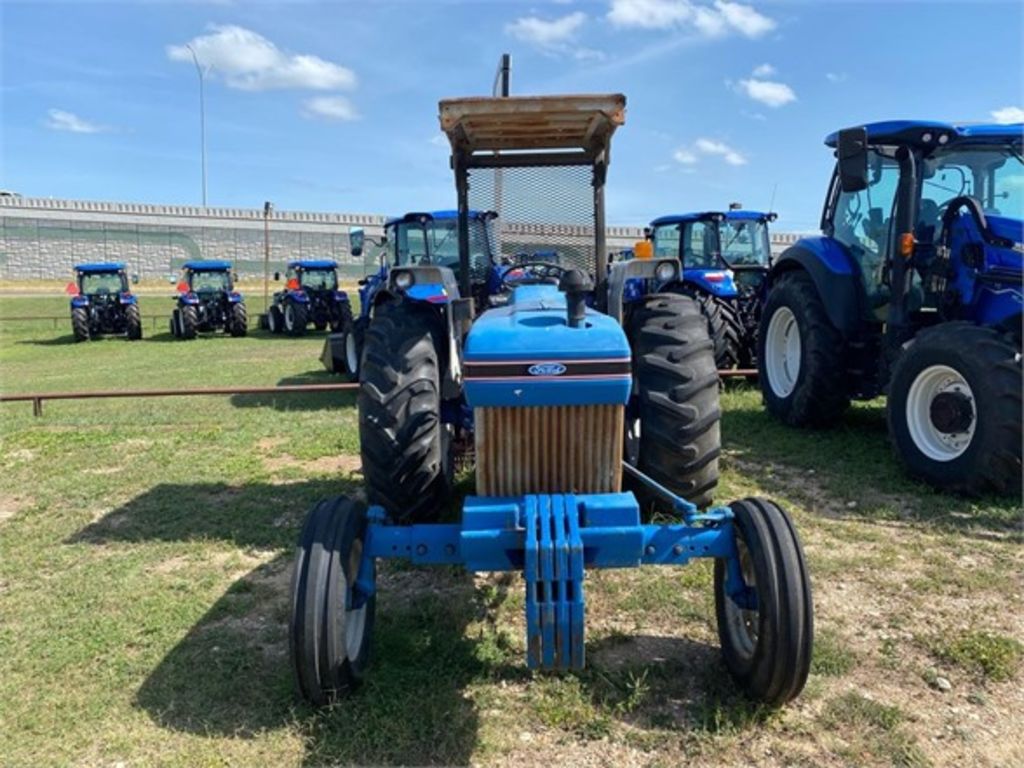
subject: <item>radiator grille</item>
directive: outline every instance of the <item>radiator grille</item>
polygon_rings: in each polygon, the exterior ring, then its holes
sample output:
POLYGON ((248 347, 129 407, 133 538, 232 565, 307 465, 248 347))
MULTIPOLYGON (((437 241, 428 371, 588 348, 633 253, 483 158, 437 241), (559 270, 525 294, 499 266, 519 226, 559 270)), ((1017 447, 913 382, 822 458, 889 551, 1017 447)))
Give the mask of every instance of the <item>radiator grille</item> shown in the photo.
POLYGON ((476 408, 474 413, 477 473, 477 493, 486 496, 514 496, 532 493, 603 493, 620 491, 624 408, 620 405, 592 405, 586 406, 511 407, 476 408))

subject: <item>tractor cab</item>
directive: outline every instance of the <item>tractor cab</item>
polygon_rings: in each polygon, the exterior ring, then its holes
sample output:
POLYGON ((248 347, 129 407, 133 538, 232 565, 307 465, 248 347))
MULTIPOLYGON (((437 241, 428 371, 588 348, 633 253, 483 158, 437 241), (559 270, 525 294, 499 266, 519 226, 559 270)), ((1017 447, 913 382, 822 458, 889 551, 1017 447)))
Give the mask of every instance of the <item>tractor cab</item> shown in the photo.
POLYGON ((120 294, 130 294, 129 280, 124 263, 87 263, 74 266, 75 282, 68 285, 68 292, 82 296, 96 299, 106 297, 112 297, 116 299, 120 294))
MULTIPOLYGON (((329 327, 334 332, 341 332, 351 324, 352 316, 348 295, 339 289, 337 270, 338 265, 334 260, 311 259, 290 261, 286 268, 284 290, 275 293, 267 312, 260 320, 261 325, 274 333, 287 333, 293 336, 305 335, 308 324, 312 323, 316 330, 322 331, 329 327)), ((274 272, 274 281, 281 279, 280 273, 274 272)))
POLYGON ((233 336, 244 336, 247 331, 247 317, 243 296, 235 290, 231 262, 218 260, 192 260, 184 263, 177 286, 176 305, 170 320, 170 332, 179 339, 194 339, 198 332, 223 330, 233 336))
POLYGON ((231 272, 231 262, 208 260, 206 261, 189 261, 183 265, 180 279, 177 288, 179 293, 200 295, 208 299, 218 294, 229 294, 234 292, 233 278, 231 272))
MULTIPOLYGON (((332 260, 299 260, 288 263, 285 275, 286 285, 289 290, 299 290, 312 293, 323 292, 333 292, 338 288, 337 263, 332 260)), ((277 279, 278 274, 274 273, 277 279)))

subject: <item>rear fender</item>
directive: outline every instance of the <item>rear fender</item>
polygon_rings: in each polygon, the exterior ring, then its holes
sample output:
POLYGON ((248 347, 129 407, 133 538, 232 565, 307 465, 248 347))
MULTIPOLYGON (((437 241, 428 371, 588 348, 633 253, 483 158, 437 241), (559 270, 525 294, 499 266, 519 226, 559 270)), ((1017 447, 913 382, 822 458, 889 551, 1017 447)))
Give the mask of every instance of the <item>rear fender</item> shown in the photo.
POLYGON ((683 285, 720 298, 735 298, 739 293, 732 272, 727 270, 685 270, 683 278, 683 285))
POLYGON ((179 305, 185 305, 198 306, 200 303, 199 297, 193 293, 179 295, 178 300, 179 305))
POLYGON ((242 294, 235 292, 230 292, 227 297, 227 301, 232 304, 244 303, 244 298, 242 294))
POLYGON ((775 262, 768 274, 769 287, 783 275, 800 269, 810 275, 822 300, 827 316, 834 327, 847 337, 855 335, 863 326, 866 303, 860 278, 859 267, 843 246, 832 238, 822 237, 808 237, 800 240, 785 250, 775 262))
POLYGON ((135 295, 128 293, 122 293, 119 298, 120 304, 125 305, 135 305, 138 303, 135 295))
POLYGON ((307 294, 301 290, 289 290, 287 293, 289 300, 299 303, 308 304, 310 300, 307 294))
POLYGON ((72 297, 70 303, 72 308, 83 308, 88 307, 90 303, 88 297, 84 295, 81 295, 72 297))

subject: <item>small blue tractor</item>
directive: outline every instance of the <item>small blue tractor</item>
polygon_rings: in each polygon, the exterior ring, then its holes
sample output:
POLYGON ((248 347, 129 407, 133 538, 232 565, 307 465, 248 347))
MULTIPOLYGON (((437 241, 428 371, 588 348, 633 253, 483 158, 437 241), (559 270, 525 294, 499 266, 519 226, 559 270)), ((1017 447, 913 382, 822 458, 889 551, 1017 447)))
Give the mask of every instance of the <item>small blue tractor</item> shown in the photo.
MULTIPOLYGON (((320 358, 327 370, 345 375, 350 381, 357 381, 366 333, 379 292, 387 287, 390 270, 396 266, 423 264, 435 264, 452 268, 458 266, 457 235, 457 212, 453 210, 440 210, 431 212, 411 212, 399 217, 390 218, 385 222, 383 238, 373 240, 380 257, 379 270, 359 280, 360 315, 340 333, 330 335, 320 358)), ((493 233, 489 225, 495 214, 469 211, 475 237, 483 238, 485 244, 493 242, 493 233)), ((362 256, 365 245, 365 235, 362 229, 354 228, 350 233, 350 252, 353 257, 362 256)), ((422 295, 414 288, 404 294, 407 300, 436 301, 436 297, 422 295)), ((498 278, 497 273, 491 281, 492 287, 496 286, 498 278)))
POLYGON ((793 426, 826 426, 837 422, 852 399, 867 400, 886 393, 889 432, 896 453, 910 474, 942 490, 969 494, 1021 492, 1021 396, 1022 254, 1024 250, 1024 163, 1021 156, 1024 125, 962 125, 916 121, 890 121, 847 129, 829 135, 824 143, 836 151, 837 162, 825 200, 821 236, 803 238, 781 254, 771 267, 759 335, 760 383, 768 411, 793 426))
POLYGON ((74 266, 75 280, 67 285, 67 293, 71 296, 70 303, 72 330, 76 341, 84 341, 102 335, 123 335, 130 340, 142 339, 142 322, 137 298, 131 291, 125 265, 121 263, 86 263, 74 266))
POLYGON ((321 706, 349 693, 368 674, 379 561, 386 559, 523 574, 525 590, 525 654, 530 668, 567 671, 585 665, 586 569, 682 565, 697 557, 714 558, 714 595, 723 659, 739 688, 757 701, 780 705, 800 693, 810 668, 813 618, 809 576, 793 523, 781 507, 765 499, 745 499, 726 506, 712 506, 720 450, 718 380, 706 324, 692 298, 656 289, 680 278, 678 259, 638 258, 608 266, 604 222, 604 189, 612 132, 625 121, 625 98, 618 95, 454 99, 440 102, 440 120, 451 146, 458 206, 454 217, 425 216, 403 236, 399 226, 387 283, 377 292, 365 337, 358 400, 361 453, 367 500, 336 496, 313 507, 300 533, 293 579, 289 638, 293 671, 302 697, 321 706), (459 523, 441 522, 452 499, 453 467, 458 459, 475 462, 475 494, 463 499, 459 523), (528 252, 555 248, 563 262, 520 260, 504 266, 496 254, 521 252, 523 238, 532 239, 528 252), (640 280, 648 290, 625 301, 624 286, 640 280), (502 227, 486 227, 493 215, 473 211, 499 211, 502 227), (655 508, 668 514, 668 522, 647 522, 655 508), (408 246, 412 239, 437 244, 434 250, 408 246), (503 249, 501 239, 514 234, 520 241, 503 249))
POLYGON ((731 209, 726 212, 704 212, 660 217, 652 222, 648 231, 654 242, 655 255, 679 258, 683 266, 682 290, 696 300, 706 318, 715 349, 716 366, 723 371, 736 367, 747 369, 756 367, 757 331, 764 298, 765 280, 771 261, 768 226, 777 216, 773 213, 731 209))
POLYGON ((234 289, 234 280, 230 262, 215 260, 199 260, 185 262, 177 287, 176 305, 170 319, 170 332, 179 339, 194 339, 198 332, 209 332, 221 329, 235 337, 245 336, 247 332, 247 313, 243 296, 234 289))
MULTIPOLYGON (((343 332, 351 327, 353 316, 348 294, 338 288, 337 263, 332 260, 296 260, 287 265, 285 289, 274 294, 266 315, 267 329, 274 333, 286 333, 292 336, 304 335, 310 322, 318 332, 330 327, 332 332, 343 332)), ((280 280, 280 273, 274 273, 274 280, 280 280)))

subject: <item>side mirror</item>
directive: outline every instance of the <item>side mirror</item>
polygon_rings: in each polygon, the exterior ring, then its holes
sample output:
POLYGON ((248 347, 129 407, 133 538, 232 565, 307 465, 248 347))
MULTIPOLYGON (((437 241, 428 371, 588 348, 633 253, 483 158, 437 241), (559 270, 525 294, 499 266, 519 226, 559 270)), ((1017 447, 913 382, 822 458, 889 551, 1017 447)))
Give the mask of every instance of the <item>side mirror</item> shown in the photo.
POLYGON ((167 280, 169 285, 176 285, 177 281, 177 280, 176 276, 172 274, 168 276, 167 280))
POLYGON ((365 238, 365 234, 363 228, 353 227, 349 231, 349 246, 350 254, 354 257, 358 257, 362 255, 365 238))
POLYGON ((132 275, 131 280, 132 284, 136 284, 135 285, 139 284, 140 280, 140 277, 137 273, 132 275))
POLYGON ((837 147, 837 159, 841 191, 846 192, 857 192, 864 189, 868 186, 868 155, 867 132, 864 127, 840 130, 837 147))
POLYGON ((273 280, 275 281, 279 281, 280 279, 280 272, 276 271, 273 274, 273 280))
POLYGON ((654 231, 653 227, 647 226, 643 228, 643 235, 645 240, 649 241, 653 241, 654 237, 654 231))

